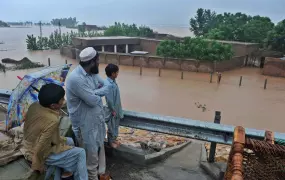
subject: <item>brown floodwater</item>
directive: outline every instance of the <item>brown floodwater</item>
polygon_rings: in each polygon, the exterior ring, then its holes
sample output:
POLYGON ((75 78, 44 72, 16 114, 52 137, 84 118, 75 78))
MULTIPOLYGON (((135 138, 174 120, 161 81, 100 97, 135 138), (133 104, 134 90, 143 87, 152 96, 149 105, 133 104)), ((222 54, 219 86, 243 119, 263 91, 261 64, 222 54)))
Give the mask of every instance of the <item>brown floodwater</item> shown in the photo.
MULTIPOLYGON (((220 85, 216 83, 216 75, 213 76, 213 83, 209 83, 210 75, 205 73, 184 72, 184 78, 182 81, 180 72, 172 70, 162 70, 161 77, 158 77, 158 69, 143 68, 142 76, 139 75, 139 68, 127 66, 120 66, 120 72, 118 82, 121 92, 121 96, 124 109, 129 110, 181 117, 191 118, 192 119, 213 122, 215 111, 221 111, 222 115, 221 123, 235 125, 259 129, 265 129, 282 132, 285 132, 285 127, 283 123, 283 119, 285 115, 284 107, 285 103, 285 78, 280 78, 268 77, 261 75, 261 70, 257 68, 243 68, 223 73, 220 85), (268 79, 267 89, 263 90, 264 80, 268 79), (243 86, 239 87, 240 76, 243 76, 242 85, 243 86), (200 104, 206 107, 205 111, 197 107, 200 104)), ((51 58, 51 64, 54 65, 64 64, 66 59, 70 63, 74 64, 73 68, 77 65, 76 60, 69 59, 60 55, 58 50, 30 52, 25 50, 24 42, 20 46, 13 46, 15 50, 0 52, 0 58, 10 57, 11 58, 21 59, 25 56, 36 62, 47 64, 47 58, 51 58)), ((11 89, 15 87, 19 82, 16 76, 22 76, 30 72, 36 71, 36 69, 31 70, 9 71, 5 73, 0 73, 0 88, 11 89)), ((100 74, 105 78, 104 71, 105 64, 100 64, 100 74)))

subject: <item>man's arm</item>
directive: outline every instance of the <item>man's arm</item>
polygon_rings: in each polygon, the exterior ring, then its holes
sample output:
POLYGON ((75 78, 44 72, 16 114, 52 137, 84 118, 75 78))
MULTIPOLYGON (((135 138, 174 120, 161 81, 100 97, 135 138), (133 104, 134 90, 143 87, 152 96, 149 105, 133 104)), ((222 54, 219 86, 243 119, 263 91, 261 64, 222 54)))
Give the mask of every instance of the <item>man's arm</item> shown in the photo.
POLYGON ((98 74, 96 74, 95 77, 102 86, 106 85, 105 84, 105 82, 103 78, 98 74))
POLYGON ((58 132, 59 123, 54 121, 55 122, 52 122, 48 125, 40 136, 39 140, 36 145, 34 149, 34 152, 32 160, 32 169, 42 171, 44 167, 45 158, 44 160, 43 158, 45 150, 51 147, 52 140, 52 136, 57 130, 58 132), (41 162, 41 164, 38 163, 41 162))
POLYGON ((112 85, 105 83, 105 84, 102 88, 98 89, 95 90, 95 94, 101 97, 106 96, 111 93, 112 93, 112 88, 111 90, 112 86, 112 85))
POLYGON ((69 82, 69 87, 68 87, 71 91, 88 105, 91 107, 95 107, 101 101, 101 97, 95 94, 94 90, 89 87, 82 79, 74 79, 69 82))

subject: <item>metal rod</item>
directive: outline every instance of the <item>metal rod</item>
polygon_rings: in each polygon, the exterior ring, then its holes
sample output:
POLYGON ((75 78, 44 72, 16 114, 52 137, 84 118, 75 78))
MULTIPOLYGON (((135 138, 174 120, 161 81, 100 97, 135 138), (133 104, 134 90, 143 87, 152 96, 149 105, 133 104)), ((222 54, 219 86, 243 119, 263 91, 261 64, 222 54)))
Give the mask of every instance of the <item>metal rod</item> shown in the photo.
POLYGON ((140 75, 142 75, 142 64, 140 67, 140 75))
POLYGON ((264 85, 264 89, 268 88, 267 87, 267 79, 265 79, 264 85))
POLYGON ((181 75, 181 79, 183 79, 184 78, 184 74, 182 70, 181 75))
MULTIPOLYGON (((216 145, 216 143, 215 142, 211 142, 209 157, 208 161, 211 163, 215 161, 216 145)), ((215 114, 214 123, 216 124, 220 124, 221 118, 221 113, 220 111, 216 111, 215 114)))
POLYGON ((240 87, 242 83, 242 78, 244 77, 240 76, 240 80, 239 85, 240 87))
POLYGON ((50 58, 48 58, 48 66, 50 66, 51 65, 50 58))
POLYGON ((210 83, 212 83, 212 79, 213 73, 212 71, 210 74, 210 83))
POLYGON ((161 69, 159 67, 159 78, 161 75, 161 69))

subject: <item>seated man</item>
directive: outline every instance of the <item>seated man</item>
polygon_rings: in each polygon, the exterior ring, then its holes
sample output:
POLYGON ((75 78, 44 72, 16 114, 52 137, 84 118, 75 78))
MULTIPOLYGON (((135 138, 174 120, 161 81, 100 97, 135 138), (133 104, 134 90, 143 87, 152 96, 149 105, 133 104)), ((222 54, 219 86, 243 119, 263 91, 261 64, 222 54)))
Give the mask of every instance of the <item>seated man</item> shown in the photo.
POLYGON ((45 165, 50 166, 55 166, 68 172, 72 172, 75 180, 88 180, 88 177, 86 163, 86 158, 85 149, 68 146, 73 144, 73 140, 71 139, 60 136, 59 127, 60 123, 59 116, 59 111, 64 102, 65 90, 61 86, 54 84, 49 84, 42 86, 38 95, 39 101, 34 103, 30 106, 26 115, 24 127, 24 138, 23 142, 25 151, 26 151, 25 156, 28 160, 32 162, 32 169, 43 173, 45 165))

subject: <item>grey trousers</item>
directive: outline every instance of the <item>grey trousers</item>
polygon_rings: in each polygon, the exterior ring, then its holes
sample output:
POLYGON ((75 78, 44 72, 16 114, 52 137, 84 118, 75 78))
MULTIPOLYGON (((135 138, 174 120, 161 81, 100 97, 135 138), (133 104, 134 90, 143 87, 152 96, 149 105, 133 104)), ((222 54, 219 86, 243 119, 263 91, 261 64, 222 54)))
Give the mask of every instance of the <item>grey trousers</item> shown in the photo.
POLYGON ((106 164, 105 153, 104 144, 103 146, 99 148, 99 150, 98 154, 94 153, 88 153, 88 150, 87 153, 87 167, 89 180, 98 180, 98 175, 105 174, 106 168, 106 164))
MULTIPOLYGON (((103 174, 105 174, 106 168, 106 162, 104 145, 100 147, 98 153, 94 153, 93 151, 88 151, 87 147, 86 149, 85 147, 86 153, 86 161, 88 173, 89 180, 98 180, 98 175, 103 174)), ((84 148, 84 144, 82 138, 80 130, 79 131, 76 135, 77 140, 80 147, 84 148)))
MULTIPOLYGON (((48 170, 47 171, 45 179, 49 179, 52 174, 53 170, 55 170, 55 175, 54 179, 57 180, 61 180, 61 169, 65 169, 64 170, 69 172, 73 172, 74 180, 88 180, 87 170, 86 165, 86 155, 84 149, 76 147, 73 147, 72 149, 62 152, 58 154, 53 154, 48 157, 45 163, 45 164, 49 166, 48 170)), ((67 138, 67 145, 71 146, 75 144, 71 138, 67 138)))
POLYGON ((108 142, 111 143, 112 143, 117 140, 118 134, 119 134, 119 130, 120 118, 118 117, 111 117, 107 123, 108 131, 107 136, 108 134, 108 142))

